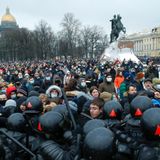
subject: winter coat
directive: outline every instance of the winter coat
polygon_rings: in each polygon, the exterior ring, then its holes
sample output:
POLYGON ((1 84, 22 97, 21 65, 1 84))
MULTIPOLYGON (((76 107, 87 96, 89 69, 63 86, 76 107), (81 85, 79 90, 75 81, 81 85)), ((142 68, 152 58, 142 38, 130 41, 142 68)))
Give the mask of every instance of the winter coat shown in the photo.
POLYGON ((105 81, 99 85, 99 91, 102 92, 107 92, 111 93, 111 94, 115 92, 114 84, 112 83, 113 82, 109 83, 105 81))

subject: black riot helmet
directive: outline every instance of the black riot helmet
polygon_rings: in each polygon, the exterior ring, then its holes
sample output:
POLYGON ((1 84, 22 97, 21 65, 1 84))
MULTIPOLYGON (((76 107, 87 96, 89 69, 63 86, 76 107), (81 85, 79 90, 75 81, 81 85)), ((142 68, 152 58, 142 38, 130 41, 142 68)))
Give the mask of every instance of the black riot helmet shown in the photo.
POLYGON ((105 119, 116 119, 121 120, 121 116, 123 111, 122 107, 120 103, 114 100, 113 100, 106 102, 104 105, 104 115, 105 119))
POLYGON ((146 137, 150 139, 154 138, 156 139, 156 138, 160 139, 160 108, 153 108, 146 110, 143 114, 141 118, 141 126, 144 133, 144 135, 148 136, 146 137))
POLYGON ((36 112, 38 113, 39 111, 39 113, 43 111, 43 106, 42 102, 39 97, 35 96, 30 96, 32 97, 27 98, 26 102, 26 106, 27 110, 37 111, 36 112))
POLYGON ((157 154, 157 150, 153 147, 145 146, 143 147, 141 147, 139 152, 138 155, 137 159, 140 160, 158 160, 159 158, 158 159, 159 155, 157 154))
POLYGON ((138 96, 134 98, 131 103, 130 108, 130 112, 132 116, 133 117, 137 117, 135 118, 141 117, 144 111, 152 107, 152 103, 151 99, 146 96, 138 96))
POLYGON ((50 112, 47 112, 41 116, 40 115, 40 119, 39 119, 42 130, 43 131, 49 134, 54 134, 58 131, 60 130, 58 129, 62 129, 62 126, 64 122, 64 118, 60 113, 52 111, 48 111, 50 112))
MULTIPOLYGON (((65 123, 64 127, 67 127, 68 125, 68 127, 72 125, 73 124, 69 122, 72 122, 70 121, 71 119, 70 115, 66 106, 67 105, 61 104, 58 105, 53 108, 52 107, 52 112, 57 112, 61 114, 64 118, 65 119, 65 123)), ((73 115, 75 118, 77 116, 77 112, 76 107, 75 108, 73 104, 71 107, 71 103, 69 103, 70 108, 73 115)), ((73 102, 74 105, 76 103, 73 102)))
POLYGON ((106 128, 102 127, 98 128, 97 128, 89 132, 86 137, 85 137, 83 150, 84 156, 85 159, 96 160, 105 160, 110 159, 113 153, 114 143, 114 135, 112 131, 106 128))
POLYGON ((68 116, 68 111, 65 105, 63 104, 58 104, 60 105, 56 105, 56 106, 52 108, 52 111, 57 112, 63 115, 64 116, 68 116))
POLYGON ((88 123, 87 121, 83 127, 83 133, 86 135, 91 131, 95 129, 96 128, 105 127, 105 124, 103 120, 97 119, 92 119, 94 120, 89 120, 88 123))
POLYGON ((7 122, 9 129, 16 131, 20 131, 21 132, 25 130, 26 122, 25 118, 24 118, 23 114, 19 113, 14 113, 8 117, 7 121, 8 123, 7 122))

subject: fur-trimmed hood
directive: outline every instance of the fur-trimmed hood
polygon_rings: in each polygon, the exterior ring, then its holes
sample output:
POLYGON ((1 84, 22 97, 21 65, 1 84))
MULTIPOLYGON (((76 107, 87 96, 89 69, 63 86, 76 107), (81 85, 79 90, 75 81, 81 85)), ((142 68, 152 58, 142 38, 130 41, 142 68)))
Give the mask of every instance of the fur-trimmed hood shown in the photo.
POLYGON ((59 95, 58 93, 58 96, 60 99, 62 97, 62 93, 61 88, 56 85, 52 85, 46 90, 46 94, 49 98, 50 97, 50 93, 53 89, 58 91, 59 95))

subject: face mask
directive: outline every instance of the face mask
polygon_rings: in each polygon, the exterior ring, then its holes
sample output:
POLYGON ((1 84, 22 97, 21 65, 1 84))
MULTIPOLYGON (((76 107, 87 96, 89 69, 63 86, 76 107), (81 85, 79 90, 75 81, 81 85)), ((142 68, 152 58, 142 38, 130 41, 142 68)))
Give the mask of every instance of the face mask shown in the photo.
POLYGON ((83 75, 86 75, 86 73, 87 72, 83 71, 83 75))
POLYGON ((11 95, 11 99, 15 99, 16 98, 16 94, 12 94, 14 95, 11 95))
POLYGON ((86 86, 86 82, 81 82, 81 86, 84 87, 86 86))
POLYGON ((24 78, 22 76, 18 76, 20 80, 22 78, 24 78))
POLYGON ((0 93, 6 93, 6 90, 4 89, 0 91, 2 92, 0 93))
POLYGON ((51 98, 54 98, 58 96, 58 94, 56 93, 51 93, 51 98))
POLYGON ((110 77, 111 78, 106 78, 107 82, 112 82, 112 78, 110 77))
POLYGON ((34 82, 34 80, 30 80, 30 83, 33 84, 34 82))
POLYGON ((122 72, 120 72, 119 75, 122 76, 122 72))
POLYGON ((10 75, 10 72, 8 70, 7 75, 10 75))
POLYGON ((50 77, 46 77, 46 80, 50 80, 52 78, 50 77))
POLYGON ((145 78, 144 77, 140 79, 141 82, 144 81, 145 78))

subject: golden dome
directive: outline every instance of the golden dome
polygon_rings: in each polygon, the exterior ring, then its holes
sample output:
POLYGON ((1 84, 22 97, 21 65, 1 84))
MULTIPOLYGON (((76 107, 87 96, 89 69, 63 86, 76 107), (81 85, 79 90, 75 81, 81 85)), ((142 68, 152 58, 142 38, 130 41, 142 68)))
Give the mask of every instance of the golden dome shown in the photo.
POLYGON ((16 22, 15 18, 13 18, 15 17, 11 15, 8 7, 6 9, 6 14, 2 16, 1 22, 16 22))

